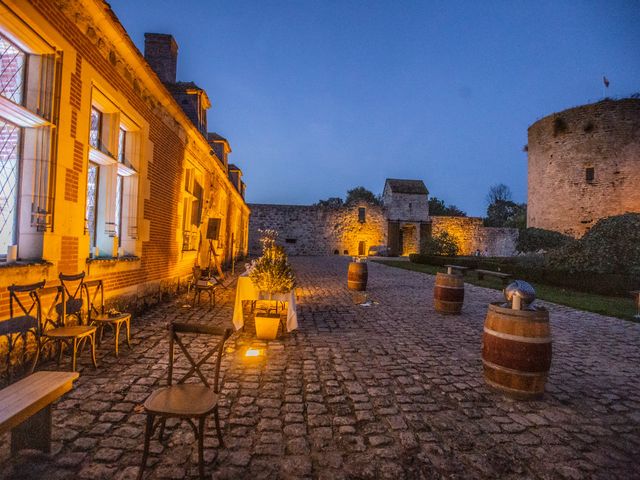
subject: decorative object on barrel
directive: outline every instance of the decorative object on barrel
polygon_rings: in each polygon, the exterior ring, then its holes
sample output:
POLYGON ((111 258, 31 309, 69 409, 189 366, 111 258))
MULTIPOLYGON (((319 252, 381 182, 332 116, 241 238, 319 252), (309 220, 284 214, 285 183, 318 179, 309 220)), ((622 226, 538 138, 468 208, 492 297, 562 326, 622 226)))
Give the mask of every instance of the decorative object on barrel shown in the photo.
POLYGON ((436 311, 440 313, 457 315, 461 313, 464 300, 464 283, 462 275, 449 268, 449 273, 437 273, 434 289, 434 306, 436 311))
POLYGON ((275 339, 277 335, 281 313, 277 309, 281 302, 272 299, 274 294, 288 292, 294 288, 295 282, 295 276, 282 246, 276 246, 277 232, 270 230, 265 230, 261 239, 263 250, 262 256, 252 262, 248 268, 249 277, 256 288, 268 296, 269 302, 260 301, 255 314, 256 336, 261 339, 275 339))
POLYGON ((482 356, 485 382, 491 387, 515 398, 526 399, 538 398, 543 395, 552 359, 552 344, 548 310, 542 307, 534 306, 535 291, 531 285, 521 280, 515 280, 504 289, 506 303, 498 302, 489 305, 484 325, 482 356))
POLYGON ((366 290, 368 278, 368 272, 366 260, 366 257, 354 257, 348 268, 348 280, 347 285, 349 290, 364 291, 366 290))

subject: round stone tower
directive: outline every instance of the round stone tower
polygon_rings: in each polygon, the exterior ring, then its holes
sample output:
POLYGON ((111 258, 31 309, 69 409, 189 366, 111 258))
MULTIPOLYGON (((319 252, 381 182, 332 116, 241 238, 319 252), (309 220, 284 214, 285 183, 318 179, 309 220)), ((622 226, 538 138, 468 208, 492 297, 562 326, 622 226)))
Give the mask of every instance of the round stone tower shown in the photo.
POLYGON ((577 237, 581 236, 601 218, 631 212, 640 212, 640 99, 629 98, 620 100, 604 100, 596 103, 573 108, 547 116, 530 126, 528 130, 528 201, 527 226, 557 231, 577 237))

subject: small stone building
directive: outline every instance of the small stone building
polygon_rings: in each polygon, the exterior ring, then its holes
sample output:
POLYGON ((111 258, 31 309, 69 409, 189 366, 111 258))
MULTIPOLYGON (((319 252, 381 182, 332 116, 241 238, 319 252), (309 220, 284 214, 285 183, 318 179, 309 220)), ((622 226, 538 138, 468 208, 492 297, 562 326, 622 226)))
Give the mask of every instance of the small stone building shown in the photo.
POLYGON ((407 255, 411 253, 416 253, 423 250, 424 242, 431 234, 428 201, 428 191, 423 181, 416 180, 386 179, 382 197, 382 202, 385 209, 388 222, 388 245, 391 255, 407 255))

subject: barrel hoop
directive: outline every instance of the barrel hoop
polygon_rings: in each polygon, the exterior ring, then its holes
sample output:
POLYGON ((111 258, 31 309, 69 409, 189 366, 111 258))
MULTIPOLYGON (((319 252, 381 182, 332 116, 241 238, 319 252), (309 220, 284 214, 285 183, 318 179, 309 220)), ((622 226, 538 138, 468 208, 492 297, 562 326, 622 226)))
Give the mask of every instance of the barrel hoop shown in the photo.
POLYGON ((484 332, 488 334, 502 339, 520 342, 525 343, 531 343, 540 344, 551 343, 551 337, 527 337, 500 332, 484 327, 484 332))
POLYGON ((538 377, 542 374, 548 374, 548 371, 546 370, 538 372, 524 372, 526 371, 512 369, 498 365, 485 359, 482 359, 483 365, 484 365, 495 370, 501 371, 505 373, 526 377, 538 377))
POLYGON ((485 377, 485 381, 489 386, 498 390, 502 391, 516 395, 521 395, 524 397, 528 397, 530 398, 540 396, 544 392, 534 392, 516 389, 497 383, 485 377))

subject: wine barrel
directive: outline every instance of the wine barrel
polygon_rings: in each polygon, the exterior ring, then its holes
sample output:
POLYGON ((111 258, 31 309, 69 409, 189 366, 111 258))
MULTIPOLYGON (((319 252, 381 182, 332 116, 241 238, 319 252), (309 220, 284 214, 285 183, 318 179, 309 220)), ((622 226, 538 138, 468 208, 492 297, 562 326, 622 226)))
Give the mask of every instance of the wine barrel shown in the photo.
POLYGON ((449 314, 460 314, 462 309, 464 298, 464 283, 461 275, 453 274, 437 273, 434 290, 434 305, 437 312, 449 314))
POLYGON ((361 291, 365 291, 367 286, 368 274, 367 264, 363 262, 350 262, 348 270, 348 289, 353 290, 361 291))
POLYGON ((516 398, 537 398, 543 395, 552 357, 552 345, 548 310, 544 309, 528 310, 515 310, 503 307, 496 302, 489 305, 484 325, 482 356, 485 382, 491 387, 516 398))

